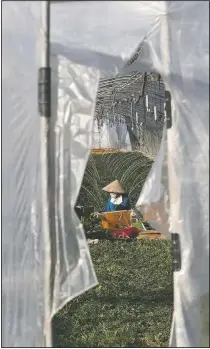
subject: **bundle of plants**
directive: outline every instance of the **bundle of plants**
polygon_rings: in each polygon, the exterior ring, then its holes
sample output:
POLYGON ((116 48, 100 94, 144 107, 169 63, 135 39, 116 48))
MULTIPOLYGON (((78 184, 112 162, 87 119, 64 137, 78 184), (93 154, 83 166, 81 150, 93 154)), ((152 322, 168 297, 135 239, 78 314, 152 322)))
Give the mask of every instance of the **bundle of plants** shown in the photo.
POLYGON ((81 220, 85 233, 87 239, 106 239, 110 240, 113 239, 113 238, 110 232, 102 228, 101 219, 93 215, 91 215, 87 218, 83 217, 81 220))

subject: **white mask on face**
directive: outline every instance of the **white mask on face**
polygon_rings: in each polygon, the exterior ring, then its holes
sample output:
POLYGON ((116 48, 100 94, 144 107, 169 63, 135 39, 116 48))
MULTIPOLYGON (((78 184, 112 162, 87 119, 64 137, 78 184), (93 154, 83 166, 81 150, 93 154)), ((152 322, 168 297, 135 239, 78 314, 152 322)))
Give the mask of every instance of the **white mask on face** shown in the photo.
POLYGON ((114 193, 110 193, 111 198, 116 198, 117 196, 118 195, 114 193))

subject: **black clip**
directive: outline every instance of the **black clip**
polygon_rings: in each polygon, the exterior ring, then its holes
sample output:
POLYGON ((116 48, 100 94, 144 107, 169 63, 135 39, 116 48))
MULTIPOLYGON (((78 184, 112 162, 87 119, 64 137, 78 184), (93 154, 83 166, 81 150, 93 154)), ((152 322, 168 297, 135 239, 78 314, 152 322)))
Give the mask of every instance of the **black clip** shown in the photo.
POLYGON ((41 116, 49 118, 51 115, 51 68, 49 67, 43 67, 39 69, 38 76, 38 104, 39 112, 41 116))
POLYGON ((181 252, 180 239, 179 234, 176 233, 172 233, 172 264, 173 272, 176 272, 181 270, 181 252))
POLYGON ((171 106, 171 94, 167 89, 165 92, 165 105, 166 119, 167 129, 170 129, 172 125, 172 121, 171 106))

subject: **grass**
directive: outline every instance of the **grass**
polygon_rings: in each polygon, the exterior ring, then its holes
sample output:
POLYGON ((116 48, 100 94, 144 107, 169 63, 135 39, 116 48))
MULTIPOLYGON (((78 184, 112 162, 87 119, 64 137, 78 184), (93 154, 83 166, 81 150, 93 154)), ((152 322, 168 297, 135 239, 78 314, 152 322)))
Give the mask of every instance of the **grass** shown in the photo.
POLYGON ((90 249, 98 279, 99 285, 66 305, 57 315, 54 320, 54 346, 60 347, 167 347, 169 338, 172 313, 173 294, 172 287, 171 256, 171 245, 169 241, 162 240, 150 241, 121 241, 117 240, 113 241, 104 240, 97 245, 91 245, 90 249))

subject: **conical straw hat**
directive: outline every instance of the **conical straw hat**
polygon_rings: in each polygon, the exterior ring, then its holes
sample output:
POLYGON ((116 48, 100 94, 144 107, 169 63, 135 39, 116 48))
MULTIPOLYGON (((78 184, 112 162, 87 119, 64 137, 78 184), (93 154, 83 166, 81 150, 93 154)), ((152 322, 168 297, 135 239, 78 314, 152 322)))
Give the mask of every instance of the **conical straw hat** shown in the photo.
POLYGON ((111 193, 116 193, 121 194, 125 193, 125 192, 122 186, 118 180, 116 180, 112 182, 102 189, 105 191, 111 193))

